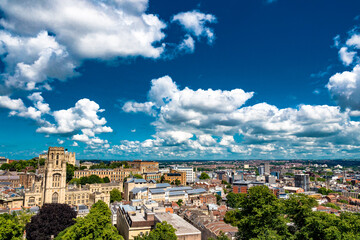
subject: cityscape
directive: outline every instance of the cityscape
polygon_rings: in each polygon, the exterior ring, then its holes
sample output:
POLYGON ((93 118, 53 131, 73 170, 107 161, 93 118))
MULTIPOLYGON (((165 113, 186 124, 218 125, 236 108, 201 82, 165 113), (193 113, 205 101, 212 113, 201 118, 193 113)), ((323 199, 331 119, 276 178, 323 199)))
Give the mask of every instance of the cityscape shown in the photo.
POLYGON ((360 0, 317 0, 188 0, 182 1, 142 0, 0 0, 0 240, 247 240, 360 240, 360 0))
MULTIPOLYGON (((75 153, 61 147, 49 147, 48 152, 28 160, 10 160, 4 157, 0 157, 0 211, 4 217, 7 213, 15 218, 27 214, 32 221, 22 226, 23 232, 18 232, 17 237, 25 236, 29 239, 49 239, 58 235, 55 239, 82 239, 83 234, 88 235, 95 230, 91 228, 82 233, 70 228, 78 223, 59 229, 50 227, 40 233, 31 224, 35 217, 42 214, 41 209, 54 205, 66 205, 71 207, 66 211, 72 211, 74 217, 89 221, 96 204, 103 203, 108 210, 107 228, 112 230, 98 229, 98 236, 103 239, 118 239, 133 240, 147 238, 163 224, 170 224, 174 238, 187 240, 228 239, 250 239, 249 236, 260 236, 256 231, 242 230, 243 226, 236 222, 246 218, 235 217, 246 207, 241 197, 248 197, 259 204, 266 204, 275 208, 277 204, 283 204, 285 209, 276 213, 275 209, 271 210, 272 218, 282 216, 289 227, 285 235, 295 239, 306 231, 311 236, 328 233, 326 229, 337 226, 330 222, 320 230, 310 229, 306 222, 307 218, 316 217, 322 218, 326 215, 335 217, 344 224, 356 224, 339 234, 349 234, 343 239, 353 239, 347 236, 359 236, 356 225, 360 215, 360 168, 357 160, 301 160, 203 161, 144 161, 140 160, 122 161, 98 161, 77 160, 75 153), (295 221, 305 221, 302 227, 289 224, 295 221), (270 195, 273 203, 264 201, 270 195), (103 234, 108 231, 112 231, 112 237, 103 234), (299 220, 297 214, 305 214, 299 220), (284 214, 292 217, 283 217, 284 214)), ((258 228, 264 227, 262 221, 263 216, 257 216, 258 228)), ((267 240, 272 233, 264 233, 267 240)), ((275 233, 275 237, 281 239, 280 233, 275 233)), ((171 231, 162 234, 171 236, 171 231)), ((316 237, 312 239, 328 239, 316 237)), ((253 212, 250 217, 256 217, 253 212)), ((156 239, 163 239, 157 235, 156 239)))

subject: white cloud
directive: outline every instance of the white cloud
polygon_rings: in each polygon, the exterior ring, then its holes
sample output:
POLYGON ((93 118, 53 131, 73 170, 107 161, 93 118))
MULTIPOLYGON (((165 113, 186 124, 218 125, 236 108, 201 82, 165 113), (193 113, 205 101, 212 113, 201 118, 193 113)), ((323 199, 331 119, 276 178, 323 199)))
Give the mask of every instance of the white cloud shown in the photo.
POLYGON ((65 0, 44 1, 36 0, 13 0, 9 1, 1 1, 0 6, 5 15, 1 23, 5 28, 20 34, 32 34, 37 33, 45 29, 55 34, 58 41, 67 46, 71 52, 82 58, 98 58, 107 59, 115 57, 141 56, 153 58, 158 58, 163 51, 164 46, 155 46, 153 45, 162 40, 165 36, 161 29, 166 28, 166 24, 160 20, 158 16, 144 13, 147 9, 148 1, 136 1, 132 0, 112 1, 99 1, 83 0, 79 1, 65 0))
POLYGON ((338 103, 343 109, 349 108, 353 110, 360 110, 360 65, 356 65, 351 71, 345 71, 341 73, 337 73, 330 78, 328 83, 326 86, 330 92, 332 96, 338 103))
MULTIPOLYGON (((26 107, 21 99, 12 99, 7 96, 0 96, 0 108, 6 108, 11 110, 10 115, 13 116, 28 118, 35 120, 40 127, 37 130, 37 132, 49 135, 71 136, 73 141, 80 141, 92 146, 97 145, 108 146, 108 141, 100 139, 95 135, 103 133, 108 133, 113 131, 111 127, 104 125, 107 123, 104 117, 99 117, 98 114, 104 111, 97 103, 88 99, 82 99, 77 102, 74 107, 67 109, 51 112, 49 104, 45 103, 43 98, 40 92, 35 92, 27 97, 33 102, 34 106, 26 107), (54 119, 54 123, 48 120, 53 117, 54 119)), ((62 139, 58 139, 59 144, 62 144, 62 139)))
POLYGON ((347 47, 343 47, 341 48, 340 48, 339 52, 339 56, 341 60, 345 66, 349 66, 353 61, 355 56, 356 56, 356 52, 352 51, 348 51, 348 49, 347 47))
POLYGON ((65 141, 60 139, 57 139, 58 144, 62 145, 65 141))
MULTIPOLYGON (((105 0, 101 1, 85 0, 55 0, 51 1, 33 0, 0 1, 0 9, 3 14, 0 24, 3 28, 0 32, 0 54, 5 65, 5 72, 0 79, 0 95, 8 95, 12 93, 14 88, 30 91, 40 89, 51 90, 49 83, 55 79, 63 81, 67 79, 78 75, 76 68, 80 66, 84 60, 89 59, 104 60, 104 61, 130 57, 158 58, 162 57, 166 58, 181 53, 193 53, 195 46, 194 38, 187 34, 180 44, 164 43, 165 34, 163 30, 168 26, 155 14, 146 13, 148 6, 148 0, 105 0), (168 45, 170 50, 164 52, 168 45), (176 50, 171 54, 172 48, 176 50)), ((196 11, 176 15, 176 19, 197 36, 206 36, 210 42, 213 38, 213 30, 205 26, 208 23, 214 22, 216 18, 210 14, 204 14, 196 11), (192 19, 196 19, 196 23, 191 23, 192 19)))
POLYGON ((21 110, 25 108, 25 106, 22 100, 20 99, 11 99, 10 97, 6 96, 0 96, 0 107, 2 108, 6 108, 12 110, 21 110))
POLYGON ((346 45, 348 46, 352 46, 358 49, 360 49, 360 35, 358 34, 354 34, 346 41, 346 45))
MULTIPOLYGON (((75 105, 75 107, 63 110, 54 111, 52 114, 55 120, 56 124, 52 124, 48 126, 40 127, 37 132, 49 134, 72 134, 77 132, 81 130, 84 133, 81 135, 78 134, 73 137, 77 138, 79 136, 89 136, 93 137, 95 133, 112 132, 112 128, 105 126, 106 122, 105 118, 100 118, 97 114, 104 111, 100 108, 98 104, 88 99, 85 98, 78 101, 75 105)), ((73 140, 79 140, 78 138, 73 140)))
POLYGON ((178 47, 179 51, 184 51, 186 52, 193 53, 195 49, 195 41, 190 35, 186 35, 183 41, 178 47))
POLYGON ((150 115, 153 115, 154 113, 154 108, 153 110, 154 103, 150 102, 140 103, 138 103, 131 101, 127 102, 126 102, 122 108, 123 111, 128 112, 134 112, 134 113, 138 112, 142 112, 146 113, 150 115))
POLYGON ((180 89, 168 75, 151 81, 152 85, 149 91, 147 104, 152 104, 155 114, 151 113, 155 118, 154 124, 156 132, 153 137, 142 142, 138 141, 122 141, 120 145, 113 146, 109 151, 114 154, 124 154, 129 157, 138 155, 161 158, 206 157, 217 155, 225 158, 231 156, 257 156, 269 154, 267 157, 310 157, 309 152, 322 156, 333 154, 336 149, 348 149, 360 144, 358 143, 360 130, 358 122, 351 121, 350 116, 357 112, 341 112, 339 107, 324 105, 300 105, 296 108, 286 108, 280 109, 275 106, 266 103, 244 106, 247 100, 253 96, 253 92, 247 93, 240 89, 235 89, 228 91, 221 90, 203 89, 193 90, 188 88, 180 89), (234 136, 238 136, 236 142, 234 136))
POLYGON ((214 23, 217 21, 215 16, 211 14, 205 14, 196 10, 191 11, 179 13, 174 16, 173 16, 172 20, 173 22, 177 22, 190 34, 196 37, 206 37, 209 43, 211 43, 214 39, 215 38, 213 29, 210 29, 212 28, 205 26, 209 23, 214 23))
POLYGON ((43 31, 38 34, 34 37, 22 37, 14 36, 9 33, 4 31, 0 31, 0 53, 5 54, 3 58, 6 68, 5 67, 6 72, 2 76, 5 86, 10 89, 15 88, 27 90, 33 90, 39 88, 49 88, 48 84, 50 79, 55 79, 64 80, 70 77, 76 76, 75 69, 76 65, 75 61, 71 59, 65 47, 57 43, 54 37, 49 36, 47 32, 43 31))

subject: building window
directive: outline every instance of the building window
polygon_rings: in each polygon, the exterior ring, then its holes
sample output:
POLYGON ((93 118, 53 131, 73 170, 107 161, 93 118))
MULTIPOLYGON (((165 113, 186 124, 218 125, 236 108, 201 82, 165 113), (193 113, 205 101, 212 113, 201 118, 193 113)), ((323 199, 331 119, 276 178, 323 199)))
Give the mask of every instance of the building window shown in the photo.
POLYGON ((60 183, 61 175, 59 174, 54 174, 53 176, 53 180, 52 187, 60 187, 60 183))
POLYGON ((29 199, 29 203, 31 203, 35 202, 35 198, 34 197, 30 197, 29 199))
POLYGON ((52 196, 52 203, 58 203, 58 194, 56 191, 52 196))

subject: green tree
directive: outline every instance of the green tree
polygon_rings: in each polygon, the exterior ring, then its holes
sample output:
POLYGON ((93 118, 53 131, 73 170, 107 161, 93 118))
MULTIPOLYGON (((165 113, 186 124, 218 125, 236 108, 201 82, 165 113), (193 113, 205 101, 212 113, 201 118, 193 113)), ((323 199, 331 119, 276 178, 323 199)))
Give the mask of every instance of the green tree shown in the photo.
POLYGON ((287 222, 282 213, 282 206, 280 202, 272 192, 265 186, 254 186, 249 189, 247 194, 238 198, 239 202, 235 204, 241 208, 236 213, 235 217, 238 222, 238 230, 239 228, 238 237, 240 239, 250 239, 255 238, 265 232, 268 232, 278 239, 288 239, 291 235, 287 226, 287 222))
POLYGON ((208 240, 231 240, 221 231, 219 235, 214 239, 215 238, 208 238, 208 240))
POLYGON ((203 172, 202 172, 199 178, 200 179, 205 180, 206 179, 210 179, 210 177, 207 173, 203 172))
POLYGON ((143 179, 143 177, 139 174, 134 174, 133 177, 139 179, 143 179))
POLYGON ((74 171, 78 169, 77 167, 71 164, 67 163, 66 164, 66 182, 70 182, 74 175, 74 171))
POLYGON ((110 193, 110 201, 111 203, 116 201, 119 202, 122 200, 122 196, 120 191, 117 189, 115 188, 111 190, 110 193))
POLYGON ((151 231, 150 232, 149 234, 142 236, 138 236, 133 239, 136 240, 177 240, 177 237, 175 233, 176 229, 170 224, 168 224, 165 220, 164 222, 158 223, 156 225, 155 229, 151 231))
POLYGON ((291 197, 290 198, 284 201, 284 210, 285 212, 288 216, 294 223, 297 229, 301 228, 305 225, 305 221, 307 217, 311 216, 312 212, 312 208, 318 205, 318 204, 315 198, 307 197, 306 195, 302 194, 294 194, 289 196, 291 197))
POLYGON ((178 186, 181 184, 181 181, 178 179, 175 180, 175 185, 178 186))
POLYGON ((184 200, 180 199, 176 202, 179 206, 180 207, 181 207, 183 203, 183 201, 184 200))
POLYGON ((322 194, 323 195, 327 195, 334 192, 334 191, 331 190, 324 187, 322 187, 318 189, 318 193, 322 194))
POLYGON ((101 239, 116 240, 123 240, 123 237, 119 234, 117 230, 111 223, 111 212, 105 202, 100 200, 93 205, 88 215, 84 217, 80 217, 76 219, 76 223, 63 231, 54 239, 68 240, 66 239, 79 240, 101 239))
POLYGON ((104 183, 110 183, 110 179, 108 177, 104 177, 103 180, 104 183))
POLYGON ((0 239, 21 239, 25 229, 26 224, 29 222, 32 215, 29 211, 19 211, 21 212, 11 214, 11 215, 6 213, 4 214, 0 214, 0 239))
POLYGON ((232 208, 239 208, 244 200, 246 196, 246 194, 240 193, 235 193, 231 192, 226 196, 227 200, 227 205, 232 208))
POLYGON ((333 203, 326 203, 321 205, 323 205, 323 206, 332 208, 338 210, 342 209, 341 208, 333 203))
POLYGON ((81 179, 75 178, 71 179, 69 182, 69 184, 73 184, 80 185, 81 183, 81 179))

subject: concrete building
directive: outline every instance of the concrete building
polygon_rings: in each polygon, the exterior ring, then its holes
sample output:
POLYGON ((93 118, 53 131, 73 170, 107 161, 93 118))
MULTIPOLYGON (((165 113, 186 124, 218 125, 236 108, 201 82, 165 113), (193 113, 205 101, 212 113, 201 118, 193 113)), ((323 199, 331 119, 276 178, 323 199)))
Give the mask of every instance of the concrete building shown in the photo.
POLYGON ((192 225, 179 216, 175 214, 163 213, 156 213, 155 216, 156 222, 161 222, 166 221, 167 223, 172 225, 176 230, 175 234, 176 234, 178 240, 201 240, 201 232, 196 228, 192 225))
POLYGON ((258 172, 260 176, 261 176, 265 174, 265 167, 263 166, 259 166, 258 168, 258 172))
POLYGON ((126 240, 133 240, 137 236, 142 236, 148 233, 156 227, 156 223, 159 223, 165 221, 173 226, 176 230, 175 234, 179 240, 201 240, 201 232, 176 214, 166 213, 164 208, 153 207, 154 212, 144 205, 136 207, 128 205, 121 205, 117 211, 117 228, 119 232, 124 238, 126 240))
POLYGON ((305 190, 303 191, 308 191, 310 190, 309 183, 310 185, 310 181, 309 174, 296 174, 295 177, 295 187, 299 187, 303 189, 305 190))
POLYGON ((172 169, 177 170, 182 172, 186 172, 186 182, 189 183, 193 183, 195 180, 195 174, 193 170, 193 167, 174 166, 173 165, 172 169))
POLYGON ((137 236, 142 236, 147 234, 154 228, 155 224, 155 217, 153 213, 146 209, 146 210, 140 207, 139 209, 129 205, 123 205, 118 208, 117 214, 117 228, 119 232, 124 238, 126 240, 133 240, 137 236))
POLYGON ((264 164, 264 170, 266 175, 269 175, 270 173, 270 164, 267 160, 264 164))
POLYGON ((0 166, 5 163, 9 164, 7 163, 9 163, 9 159, 8 159, 4 157, 0 156, 0 166))

